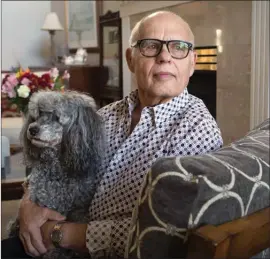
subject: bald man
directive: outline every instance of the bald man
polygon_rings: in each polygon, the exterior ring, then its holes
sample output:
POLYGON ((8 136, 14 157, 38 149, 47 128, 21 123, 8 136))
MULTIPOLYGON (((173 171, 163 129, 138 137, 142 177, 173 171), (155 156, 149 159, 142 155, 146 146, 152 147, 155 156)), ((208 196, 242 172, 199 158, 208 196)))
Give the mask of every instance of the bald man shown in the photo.
MULTIPOLYGON (((100 254, 116 254, 123 257, 132 213, 144 176, 159 157, 194 155, 210 152, 221 147, 223 143, 219 129, 215 121, 201 100, 189 94, 187 90, 189 79, 193 74, 196 61, 196 54, 194 50, 194 36, 188 24, 177 15, 170 12, 156 12, 144 18, 136 24, 131 34, 130 41, 130 46, 126 51, 126 59, 129 69, 136 77, 138 89, 122 100, 108 105, 99 110, 104 119, 108 138, 110 144, 99 176, 100 182, 89 210, 91 221, 87 224, 64 222, 60 228, 63 237, 58 245, 64 247, 88 253, 94 257, 100 254)), ((64 219, 58 213, 48 208, 42 208, 30 201, 27 190, 20 205, 20 238, 27 254, 37 256, 44 253, 49 249, 54 249, 51 239, 50 234, 58 221, 64 219)))

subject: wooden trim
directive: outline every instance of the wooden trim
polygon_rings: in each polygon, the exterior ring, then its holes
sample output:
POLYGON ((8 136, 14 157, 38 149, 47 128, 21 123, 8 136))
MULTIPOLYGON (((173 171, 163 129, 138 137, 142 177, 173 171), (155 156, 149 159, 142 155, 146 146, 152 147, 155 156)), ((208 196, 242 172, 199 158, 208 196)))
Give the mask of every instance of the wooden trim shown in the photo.
POLYGON ((191 233, 189 240, 188 255, 187 259, 207 258, 210 259, 247 259, 257 254, 270 247, 270 207, 264 209, 245 217, 228 222, 218 226, 209 225, 203 226, 191 233))

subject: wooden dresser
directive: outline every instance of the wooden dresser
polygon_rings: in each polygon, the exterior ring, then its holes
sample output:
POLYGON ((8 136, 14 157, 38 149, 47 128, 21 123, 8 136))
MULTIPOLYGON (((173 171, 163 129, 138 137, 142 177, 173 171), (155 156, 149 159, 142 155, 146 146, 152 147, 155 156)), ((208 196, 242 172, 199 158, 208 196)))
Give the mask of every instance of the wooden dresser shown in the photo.
MULTIPOLYGON (((84 65, 74 65, 70 66, 60 65, 55 66, 58 68, 60 73, 62 73, 66 70, 70 73, 70 77, 68 89, 88 93, 95 99, 97 105, 101 107, 110 102, 115 101, 114 94, 109 94, 105 104, 104 100, 104 96, 106 96, 106 87, 105 87, 109 77, 108 67, 84 65)), ((30 67, 30 71, 45 71, 50 69, 50 67, 30 67)))

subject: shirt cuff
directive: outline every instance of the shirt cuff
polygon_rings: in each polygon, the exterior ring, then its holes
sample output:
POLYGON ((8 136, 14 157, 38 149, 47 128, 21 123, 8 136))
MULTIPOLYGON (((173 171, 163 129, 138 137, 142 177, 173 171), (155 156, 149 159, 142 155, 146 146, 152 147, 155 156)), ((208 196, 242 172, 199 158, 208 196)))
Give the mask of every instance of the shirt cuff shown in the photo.
POLYGON ((88 223, 86 234, 86 247, 88 248, 90 255, 94 255, 99 252, 104 251, 102 252, 107 253, 110 251, 111 243, 112 225, 113 227, 114 221, 112 220, 106 220, 102 221, 92 221, 88 223))

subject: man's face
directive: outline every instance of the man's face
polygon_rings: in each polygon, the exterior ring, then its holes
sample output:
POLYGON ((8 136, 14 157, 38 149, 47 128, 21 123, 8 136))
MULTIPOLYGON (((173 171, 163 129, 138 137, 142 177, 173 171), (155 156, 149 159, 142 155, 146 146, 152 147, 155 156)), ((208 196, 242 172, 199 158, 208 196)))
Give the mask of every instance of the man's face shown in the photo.
MULTIPOLYGON (((180 94, 188 84, 189 78, 193 73, 196 59, 196 55, 191 50, 185 59, 176 59, 171 56, 165 44, 164 44, 160 54, 156 57, 146 57, 141 54, 139 48, 133 49, 133 53, 130 57, 130 61, 129 65, 130 69, 135 75, 137 82, 139 91, 146 93, 149 97, 172 98, 180 94)), ((139 34, 139 39, 147 39, 172 40, 181 40, 190 42, 191 38, 188 31, 182 21, 174 17, 166 15, 160 15, 151 18, 145 22, 139 34)))

